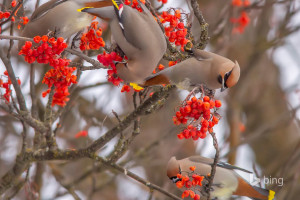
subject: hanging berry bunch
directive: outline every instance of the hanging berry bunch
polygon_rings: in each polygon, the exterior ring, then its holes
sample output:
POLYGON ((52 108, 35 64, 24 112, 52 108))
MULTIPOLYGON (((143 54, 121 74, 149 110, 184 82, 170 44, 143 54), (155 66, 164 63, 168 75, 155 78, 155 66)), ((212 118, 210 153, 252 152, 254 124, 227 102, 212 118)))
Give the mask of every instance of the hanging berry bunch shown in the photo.
POLYGON ((181 132, 177 135, 179 139, 187 139, 191 138, 194 140, 198 140, 199 138, 204 139, 209 131, 209 133, 213 132, 213 127, 219 122, 219 118, 217 113, 217 109, 221 107, 221 100, 215 100, 211 99, 207 96, 198 99, 194 96, 189 100, 185 101, 178 111, 177 111, 175 116, 173 116, 173 121, 175 125, 188 124, 188 126, 181 132))
POLYGON ((161 22, 164 24, 165 28, 165 33, 166 35, 169 39, 169 41, 177 46, 181 46, 181 50, 184 51, 183 47, 187 44, 188 40, 186 37, 187 37, 187 30, 185 27, 182 17, 183 16, 180 10, 171 9, 168 11, 163 11, 161 15, 161 22))
POLYGON ((200 200, 200 188, 202 186, 202 182, 204 178, 204 176, 202 176, 194 172, 196 168, 195 166, 191 166, 189 172, 184 172, 188 174, 187 175, 177 174, 177 178, 180 180, 176 182, 176 185, 179 189, 186 188, 183 192, 182 194, 182 198, 190 197, 194 199, 195 200, 200 200), (199 194, 197 194, 198 192, 199 194))
POLYGON ((107 77, 109 82, 113 83, 115 86, 119 86, 122 81, 123 83, 123 80, 119 77, 117 75, 117 71, 116 67, 114 63, 114 61, 118 61, 119 62, 123 61, 123 58, 115 52, 107 53, 104 51, 103 53, 98 55, 97 57, 98 61, 104 65, 105 66, 110 68, 107 72, 107 77))
MULTIPOLYGON (((237 33, 242 34, 247 26, 248 26, 250 22, 250 18, 248 14, 248 12, 244 11, 239 11, 239 16, 236 18, 231 18, 230 20, 235 26, 232 31, 232 33, 237 33)), ((239 7, 245 8, 250 6, 251 4, 252 3, 248 0, 232 0, 232 6, 234 7, 241 8, 239 7)))
POLYGON ((88 29, 88 31, 87 32, 82 34, 81 38, 80 47, 81 51, 86 50, 92 49, 97 50, 105 46, 105 43, 102 37, 101 36, 102 34, 102 30, 99 26, 99 22, 97 21, 93 21, 88 29))
MULTIPOLYGON (((7 103, 7 105, 10 101, 12 89, 11 91, 11 84, 12 84, 11 80, 8 75, 8 73, 9 72, 5 71, 3 76, 1 76, 0 81, 0 88, 5 89, 5 93, 3 95, 0 93, 1 94, 1 98, 5 99, 5 103, 7 103)), ((19 85, 21 85, 21 83, 20 79, 17 79, 19 85)), ((0 91, 1 93, 1 90, 0 91)))
POLYGON ((42 82, 48 85, 48 89, 41 95, 45 98, 50 92, 53 85, 56 90, 53 97, 52 106, 57 105, 64 107, 69 99, 68 97, 69 95, 68 88, 71 84, 75 84, 77 79, 76 75, 71 74, 77 69, 74 67, 69 67, 69 60, 67 59, 61 58, 61 54, 67 46, 63 38, 49 38, 45 35, 41 37, 39 36, 34 37, 34 41, 37 45, 33 46, 32 42, 28 41, 23 46, 18 55, 23 55, 25 58, 25 62, 32 63, 36 61, 40 63, 48 64, 54 68, 51 69, 46 73, 42 82))

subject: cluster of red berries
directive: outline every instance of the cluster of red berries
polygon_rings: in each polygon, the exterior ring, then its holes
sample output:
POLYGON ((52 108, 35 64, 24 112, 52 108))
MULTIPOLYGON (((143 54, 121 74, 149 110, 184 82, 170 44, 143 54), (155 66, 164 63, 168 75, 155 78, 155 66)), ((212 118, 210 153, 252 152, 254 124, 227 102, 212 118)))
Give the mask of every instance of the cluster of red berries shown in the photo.
POLYGON ((110 66, 111 70, 110 68, 107 72, 108 77, 108 81, 113 83, 116 87, 117 86, 123 81, 120 77, 117 76, 117 70, 115 65, 113 61, 117 61, 120 62, 124 59, 115 52, 107 53, 104 50, 103 54, 99 54, 97 57, 98 61, 104 65, 104 66, 108 67, 110 66))
POLYGON ((202 100, 192 96, 191 100, 186 101, 180 108, 173 117, 173 121, 175 125, 186 124, 190 121, 190 125, 176 136, 180 139, 187 139, 192 138, 194 141, 200 138, 203 139, 206 137, 207 132, 211 133, 215 124, 218 124, 219 120, 215 111, 217 108, 221 107, 221 100, 211 100, 208 96, 204 96, 202 100), (213 109, 213 111, 210 110, 213 109))
MULTIPOLYGON (((11 15, 11 13, 9 11, 3 12, 0 11, 0 20, 2 19, 6 19, 10 17, 11 15)), ((29 20, 28 17, 20 17, 21 20, 20 21, 18 25, 18 29, 20 29, 22 24, 24 25, 28 23, 29 20)), ((11 2, 11 6, 14 7, 17 5, 17 1, 15 0, 14 0, 11 2)), ((11 21, 15 22, 13 21, 15 21, 15 17, 13 15, 11 18, 11 21)), ((0 28, 0 34, 1 32, 1 26, 0 28)))
POLYGON ((34 47, 31 41, 27 41, 20 51, 19 55, 25 55, 25 61, 32 64, 35 60, 39 63, 43 63, 48 64, 54 68, 51 69, 46 73, 42 82, 48 85, 48 89, 42 94, 44 98, 50 91, 50 89, 53 85, 55 88, 55 92, 53 98, 52 106, 56 105, 65 106, 67 101, 69 100, 68 96, 69 96, 68 88, 71 84, 75 84, 77 77, 72 74, 77 68, 72 67, 68 67, 69 63, 69 60, 61 58, 60 59, 60 55, 67 46, 62 37, 56 39, 52 37, 53 38, 49 38, 45 35, 41 37, 39 36, 34 37, 34 42, 40 45, 34 47))
POLYGON ((28 41, 26 41, 19 53, 19 55, 24 55, 25 57, 25 61, 29 63, 34 63, 32 62, 37 61, 39 63, 49 64, 54 67, 58 64, 59 64, 56 57, 62 53, 67 46, 67 45, 61 37, 56 40, 55 38, 47 38, 49 37, 45 35, 41 37, 39 36, 34 37, 34 42, 38 44, 40 44, 36 47, 33 46, 32 42, 28 41))
MULTIPOLYGON (((239 17, 230 19, 231 23, 232 23, 236 25, 232 31, 234 33, 240 33, 240 34, 244 32, 244 30, 249 23, 250 23, 250 19, 247 12, 245 11, 241 11, 239 15, 239 17)), ((245 1, 239 0, 232 0, 232 5, 235 7, 247 7, 251 4, 249 0, 243 0, 245 1)))
MULTIPOLYGON (((11 92, 12 90, 10 88, 12 83, 8 75, 8 73, 6 70, 4 73, 4 78, 8 81, 4 81, 1 77, 0 80, 0 88, 6 89, 5 90, 5 94, 4 92, 3 97, 6 101, 6 103, 9 103, 10 102, 11 92)), ((21 82, 19 78, 18 81, 17 79, 19 85, 21 85, 21 82)))
POLYGON ((80 47, 81 51, 92 49, 98 50, 100 48, 105 46, 105 43, 102 37, 101 38, 102 33, 102 29, 99 27, 98 26, 98 21, 93 21, 88 29, 88 31, 87 33, 83 33, 81 38, 80 47))
POLYGON ((200 195, 195 193, 192 189, 193 188, 200 187, 202 186, 202 182, 204 178, 204 177, 199 175, 195 173, 194 172, 196 168, 195 166, 191 166, 190 168, 191 172, 188 173, 188 176, 184 176, 181 174, 177 174, 177 178, 181 179, 181 180, 176 182, 176 186, 179 188, 185 187, 189 190, 185 190, 182 194, 182 198, 189 197, 189 196, 195 200, 200 200, 200 195))
POLYGON ((69 63, 67 60, 60 58, 58 60, 59 64, 53 69, 50 69, 45 75, 43 79, 43 83, 48 85, 48 90, 47 90, 42 94, 44 98, 47 94, 49 94, 51 90, 50 88, 53 86, 55 87, 55 92, 53 96, 52 105, 52 106, 57 105, 64 107, 69 100, 68 96, 70 95, 68 88, 71 84, 76 84, 77 82, 77 76, 72 74, 76 69, 75 67, 68 67, 69 63))
MULTIPOLYGON (((131 0, 133 1, 127 0, 125 0, 124 3, 126 5, 130 5, 131 3, 131 7, 136 9, 140 12, 143 12, 143 10, 140 6, 138 1, 136 0, 131 0)), ((145 0, 140 0, 141 3, 145 4, 145 0)))
POLYGON ((162 17, 161 21, 163 24, 167 24, 165 26, 165 33, 171 43, 173 43, 177 46, 181 46, 181 50, 183 51, 183 46, 187 44, 188 40, 186 38, 187 34, 187 30, 185 27, 183 22, 180 22, 182 16, 180 10, 176 10, 175 9, 174 14, 171 14, 169 10, 168 12, 164 11, 162 12, 161 17, 162 17), (167 23, 168 21, 168 25, 167 23))
POLYGON ((7 11, 8 12, 1 12, 0 10, 0 21, 2 19, 6 19, 10 17, 11 13, 7 11))
POLYGON ((21 29, 22 25, 26 25, 29 21, 28 17, 24 16, 26 17, 20 17, 21 20, 20 21, 18 25, 18 29, 21 29))

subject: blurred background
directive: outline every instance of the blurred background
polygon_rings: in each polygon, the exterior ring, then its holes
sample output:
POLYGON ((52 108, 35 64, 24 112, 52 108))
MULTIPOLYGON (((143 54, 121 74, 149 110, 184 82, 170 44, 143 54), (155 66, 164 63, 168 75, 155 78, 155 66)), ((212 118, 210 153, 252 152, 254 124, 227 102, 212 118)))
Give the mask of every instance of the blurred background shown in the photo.
MULTIPOLYGON (((299 130, 300 80, 299 68, 300 64, 300 0, 251 0, 249 7, 234 7, 231 0, 198 0, 200 9, 209 27, 210 41, 205 49, 238 61, 241 68, 241 77, 237 85, 223 93, 216 91, 215 98, 222 100, 223 105, 220 111, 222 119, 215 129, 220 148, 221 160, 255 172, 262 179, 262 186, 276 191, 278 200, 291 200, 300 199, 300 134, 299 130), (242 32, 235 32, 236 25, 232 19, 239 18, 241 12, 247 12, 249 23, 242 32)), ((30 168, 28 181, 16 194, 13 188, 7 196, 14 196, 13 199, 39 199, 46 200, 55 199, 64 200, 75 198, 66 189, 72 189, 81 199, 130 200, 150 200, 169 199, 156 191, 152 193, 148 188, 121 174, 114 173, 88 159, 83 159, 72 162, 57 161, 33 163, 30 168)), ((213 158, 215 154, 211 137, 196 142, 189 140, 178 140, 177 135, 181 128, 173 125, 172 118, 181 102, 188 93, 184 91, 176 90, 171 95, 163 107, 153 114, 141 117, 141 133, 133 140, 124 156, 119 159, 118 163, 144 178, 179 196, 182 195, 166 176, 166 165, 171 156, 175 156, 179 159, 194 155, 200 155, 213 158)), ((56 133, 59 148, 68 149, 85 147, 119 122, 111 112, 116 111, 121 119, 133 110, 132 93, 120 93, 121 87, 116 87, 106 82, 106 70, 84 71, 76 89, 72 94, 66 110, 58 121, 61 125, 56 133), (87 137, 75 138, 76 133, 85 129, 88 133, 87 137)), ((21 144, 21 125, 19 121, 0 110, 0 178, 4 175, 13 165, 21 144)), ((37 116, 41 118, 46 101, 40 94, 48 88, 40 82, 48 67, 40 64, 35 64, 37 102, 31 102, 29 91, 29 66, 19 54, 16 43, 12 51, 12 62, 16 74, 22 81, 22 88, 28 105, 36 104, 38 112, 37 116)), ((167 4, 160 8, 158 12, 172 8, 179 8, 186 13, 191 13, 186 0, 168 0, 167 4)), ((116 137, 98 152, 102 156, 109 156, 118 140, 116 137)), ((25 15, 30 17, 36 4, 35 0, 24 2, 25 15)), ((103 29, 103 38, 109 45, 110 35, 109 24, 101 21, 103 29)), ((195 39, 199 39, 200 27, 195 17, 192 29, 195 39)), ((29 128, 28 143, 33 144, 34 131, 29 128)), ((11 0, 0 0, 0 5, 4 7, 10 5, 11 0)), ((0 48, 8 48, 8 42, 3 40, 0 44, 0 48)), ((126 136, 132 133, 132 126, 122 132, 126 136)), ((6 70, 3 64, 0 60, 0 75, 6 70)), ((154 0, 152 4, 154 8, 160 7, 161 3, 154 0)), ((249 175, 240 173, 247 181, 252 181, 249 175)), ((9 34, 9 29, 2 28, 2 34, 9 34)), ((100 53, 95 51, 90 54, 95 57, 100 53)), ((234 196, 233 199, 248 199, 234 196)), ((47 1, 38 1, 39 5, 47 1)))

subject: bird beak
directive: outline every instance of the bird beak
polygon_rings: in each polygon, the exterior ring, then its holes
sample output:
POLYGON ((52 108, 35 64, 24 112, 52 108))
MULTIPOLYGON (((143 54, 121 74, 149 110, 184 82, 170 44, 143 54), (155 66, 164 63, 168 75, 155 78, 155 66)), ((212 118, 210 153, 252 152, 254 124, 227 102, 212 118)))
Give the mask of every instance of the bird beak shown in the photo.
POLYGON ((222 83, 221 92, 222 92, 226 90, 224 78, 222 78, 222 83))
POLYGON ((172 182, 175 183, 176 183, 181 180, 181 179, 177 177, 175 177, 171 178, 172 182))
POLYGON ((223 86, 222 85, 221 92, 222 92, 226 90, 227 89, 223 86))

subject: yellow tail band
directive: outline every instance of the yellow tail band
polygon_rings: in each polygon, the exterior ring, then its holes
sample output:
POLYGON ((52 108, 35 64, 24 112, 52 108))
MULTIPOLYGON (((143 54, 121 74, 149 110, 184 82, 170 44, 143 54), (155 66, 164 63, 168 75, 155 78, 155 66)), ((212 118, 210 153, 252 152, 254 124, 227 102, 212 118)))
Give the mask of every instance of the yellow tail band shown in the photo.
POLYGON ((84 9, 90 8, 94 8, 92 7, 84 7, 76 10, 79 12, 80 12, 84 9))
POLYGON ((119 10, 119 7, 117 3, 113 0, 112 1, 112 2, 117 9, 119 10))
POLYGON ((275 192, 273 190, 269 190, 269 193, 268 200, 273 200, 275 197, 275 192))
POLYGON ((144 88, 135 83, 130 83, 130 87, 131 85, 134 89, 139 91, 144 89, 144 88))

